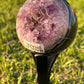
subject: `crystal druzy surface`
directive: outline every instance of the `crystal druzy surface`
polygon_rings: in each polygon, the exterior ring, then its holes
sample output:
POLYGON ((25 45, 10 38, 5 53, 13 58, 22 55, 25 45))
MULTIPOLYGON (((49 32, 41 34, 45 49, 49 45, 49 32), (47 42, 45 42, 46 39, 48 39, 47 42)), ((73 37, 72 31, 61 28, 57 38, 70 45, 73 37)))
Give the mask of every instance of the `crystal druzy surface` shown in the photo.
POLYGON ((67 32, 68 28, 68 12, 67 8, 64 4, 62 0, 29 0, 27 1, 26 1, 19 11, 18 16, 17 14, 16 28, 17 34, 19 38, 19 39, 23 45, 24 46, 30 50, 33 51, 41 53, 45 53, 44 52, 51 49, 59 42, 64 38, 67 32))

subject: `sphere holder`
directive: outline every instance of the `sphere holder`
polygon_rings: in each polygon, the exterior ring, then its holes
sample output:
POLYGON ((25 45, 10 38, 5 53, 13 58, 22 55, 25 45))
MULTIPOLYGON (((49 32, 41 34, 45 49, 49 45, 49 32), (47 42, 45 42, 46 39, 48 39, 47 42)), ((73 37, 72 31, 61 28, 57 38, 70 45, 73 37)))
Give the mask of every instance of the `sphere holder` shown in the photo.
POLYGON ((58 54, 54 56, 48 56, 48 54, 36 54, 32 53, 33 58, 36 66, 37 72, 37 80, 36 84, 50 84, 49 81, 50 83, 49 78, 50 80, 51 69, 54 63, 58 56, 58 54))

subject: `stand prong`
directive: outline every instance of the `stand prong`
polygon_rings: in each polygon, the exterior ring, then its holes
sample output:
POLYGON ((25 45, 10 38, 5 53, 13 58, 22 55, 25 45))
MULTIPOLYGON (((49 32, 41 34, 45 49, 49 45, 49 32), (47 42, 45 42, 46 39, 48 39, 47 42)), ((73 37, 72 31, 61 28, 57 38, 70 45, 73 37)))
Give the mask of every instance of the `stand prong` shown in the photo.
POLYGON ((58 56, 59 55, 53 56, 49 56, 46 54, 34 54, 32 53, 36 66, 37 72, 37 83, 35 84, 49 84, 50 75, 51 71, 51 69, 55 61, 58 56))

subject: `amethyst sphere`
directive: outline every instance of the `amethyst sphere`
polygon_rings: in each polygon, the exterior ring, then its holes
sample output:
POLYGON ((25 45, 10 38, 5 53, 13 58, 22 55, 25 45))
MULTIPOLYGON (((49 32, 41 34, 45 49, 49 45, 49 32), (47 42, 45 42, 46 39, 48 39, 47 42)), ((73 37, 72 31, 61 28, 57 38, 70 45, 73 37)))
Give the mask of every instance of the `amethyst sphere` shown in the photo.
POLYGON ((69 30, 69 11, 66 5, 65 4, 64 0, 27 0, 24 4, 19 11, 18 16, 17 14, 16 28, 17 34, 19 39, 23 46, 30 50, 34 52, 40 53, 44 53, 51 50, 64 39, 66 35, 68 30, 69 30))

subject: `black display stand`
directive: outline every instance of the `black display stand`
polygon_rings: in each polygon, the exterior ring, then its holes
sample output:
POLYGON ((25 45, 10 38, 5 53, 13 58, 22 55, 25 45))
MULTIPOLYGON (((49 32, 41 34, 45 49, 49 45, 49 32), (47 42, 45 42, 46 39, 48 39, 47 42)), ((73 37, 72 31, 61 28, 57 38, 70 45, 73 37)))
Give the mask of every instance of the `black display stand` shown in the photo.
POLYGON ((37 71, 37 80, 36 84, 49 84, 50 80, 49 82, 50 77, 51 69, 55 61, 58 56, 58 54, 54 56, 49 56, 46 54, 33 54, 32 52, 32 56, 33 56, 36 67, 37 71))

